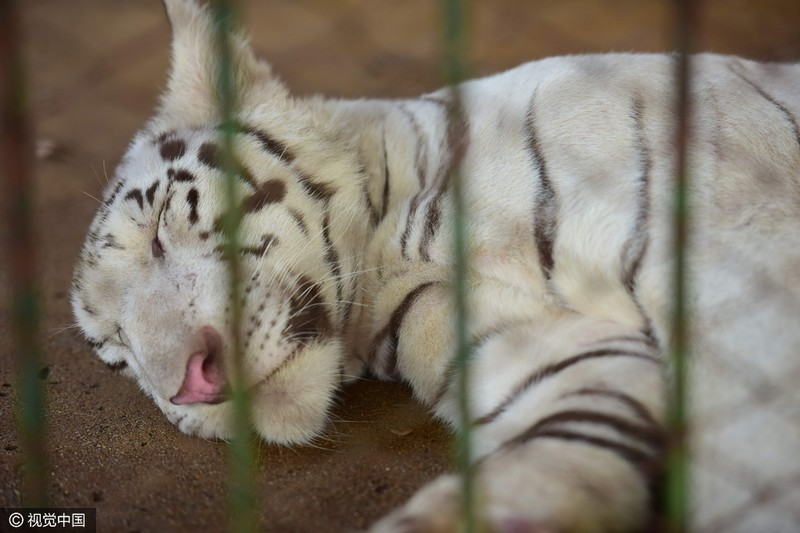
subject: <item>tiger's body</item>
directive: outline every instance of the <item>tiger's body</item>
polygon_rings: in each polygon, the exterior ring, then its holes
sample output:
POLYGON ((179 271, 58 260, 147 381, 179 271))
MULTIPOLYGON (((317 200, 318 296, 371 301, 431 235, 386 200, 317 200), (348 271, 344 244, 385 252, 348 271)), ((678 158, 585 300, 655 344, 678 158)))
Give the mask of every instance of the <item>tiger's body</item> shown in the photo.
MULTIPOLYGON (((576 56, 538 61, 460 87, 463 121, 447 121, 451 94, 445 90, 405 101, 340 101, 292 98, 265 64, 255 61, 244 39, 235 38, 234 51, 239 107, 235 149, 242 212, 240 255, 243 274, 243 362, 255 429, 268 442, 305 442, 324 431, 330 403, 341 384, 368 371, 382 378, 404 381, 441 419, 458 424, 454 382, 454 305, 452 301, 452 169, 459 164, 469 216, 468 292, 475 450, 487 521, 497 528, 537 524, 565 531, 632 530, 644 524, 664 447, 666 367, 670 335, 672 257, 671 230, 675 122, 671 57, 659 55, 576 56)), ((692 321, 692 385, 695 523, 699 530, 792 531, 800 527, 800 424, 800 396, 789 381, 800 369, 800 70, 799 65, 764 65, 731 57, 705 55, 694 58, 693 128, 689 144, 692 219, 689 255, 692 321)), ((206 437, 230 437, 230 405, 225 396, 230 352, 228 280, 220 218, 223 210, 212 29, 206 12, 187 0, 165 1, 174 33, 172 76, 158 113, 133 141, 91 227, 76 272, 72 304, 81 327, 102 360, 133 377, 181 431, 206 437)), ((382 530, 449 530, 458 520, 456 476, 437 479, 375 528, 382 530)))

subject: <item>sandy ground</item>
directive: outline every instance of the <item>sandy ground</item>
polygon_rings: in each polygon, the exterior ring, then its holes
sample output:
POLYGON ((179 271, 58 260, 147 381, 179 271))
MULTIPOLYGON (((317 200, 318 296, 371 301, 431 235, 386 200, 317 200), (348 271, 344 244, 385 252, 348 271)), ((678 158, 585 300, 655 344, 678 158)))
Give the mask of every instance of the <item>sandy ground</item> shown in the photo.
MULTIPOLYGON (((97 507, 99 531, 218 531, 226 525, 226 445, 180 435, 133 384, 96 361, 71 325, 68 295, 72 266, 102 188, 133 133, 147 117, 164 82, 167 63, 168 29, 158 0, 25 0, 22 5, 32 115, 41 152, 36 169, 41 294, 45 310, 41 340, 49 372, 44 381, 49 401, 50 490, 55 506, 97 507)), ((289 448, 260 444, 256 453, 262 528, 267 531, 344 531, 361 529, 409 497, 416 488, 449 468, 449 436, 401 386, 363 381, 343 391, 327 438, 312 446, 289 448)), ((320 93, 336 96, 405 96, 429 90, 439 85, 437 3, 427 0, 252 0, 240 3, 258 53, 270 59, 292 89, 301 94, 320 93)), ((476 2, 473 47, 476 74, 495 72, 527 60, 554 54, 617 50, 657 51, 670 49, 669 12, 656 0, 561 1, 487 0, 476 2)), ((767 59, 800 60, 800 2, 791 0, 707 0, 698 48, 767 59)), ((8 321, 0 321, 0 505, 13 506, 20 503, 20 444, 14 423, 16 388, 8 321)), ((0 246, 0 264, 6 264, 5 248, 0 246)), ((0 283, 4 300, 9 288, 0 283)))

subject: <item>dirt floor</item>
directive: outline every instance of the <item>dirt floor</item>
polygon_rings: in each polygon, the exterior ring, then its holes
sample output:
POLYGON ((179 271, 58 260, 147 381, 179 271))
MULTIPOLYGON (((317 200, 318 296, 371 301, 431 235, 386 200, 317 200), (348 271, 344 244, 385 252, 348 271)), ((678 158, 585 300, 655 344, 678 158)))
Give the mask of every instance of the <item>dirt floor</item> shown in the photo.
MULTIPOLYGON (((132 384, 94 359, 72 325, 68 294, 72 266, 102 188, 130 138, 147 117, 165 80, 169 30, 159 0, 24 0, 22 6, 31 108, 36 131, 40 281, 45 313, 41 339, 46 358, 52 501, 59 507, 97 507, 99 531, 216 531, 226 529, 226 445, 181 435, 132 384)), ((363 381, 343 392, 328 437, 313 447, 289 448, 260 444, 257 455, 261 518, 264 531, 348 531, 362 529, 408 497, 416 488, 449 468, 449 436, 401 386, 363 381)), ((411 96, 439 85, 437 2, 426 0, 242 0, 242 12, 259 54, 269 59, 294 91, 302 94, 321 93, 334 96, 411 96)), ((485 0, 474 2, 473 72, 486 75, 546 55, 600 51, 654 51, 671 49, 668 2, 651 0, 485 0)), ((697 48, 773 60, 800 60, 800 3, 795 0, 706 0, 697 48)), ((16 506, 20 503, 19 440, 14 423, 16 388, 8 319, 0 321, 0 506, 16 506)), ((0 283, 3 298, 7 300, 8 286, 0 283)), ((5 251, 0 249, 0 264, 6 264, 5 251)))

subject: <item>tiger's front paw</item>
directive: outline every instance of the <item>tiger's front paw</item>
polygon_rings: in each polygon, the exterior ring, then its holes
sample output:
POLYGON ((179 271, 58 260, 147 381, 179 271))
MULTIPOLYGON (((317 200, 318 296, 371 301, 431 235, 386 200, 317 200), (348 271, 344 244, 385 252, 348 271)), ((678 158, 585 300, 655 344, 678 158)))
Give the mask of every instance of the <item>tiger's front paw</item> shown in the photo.
POLYGON ((438 478, 417 492, 405 505, 391 513, 373 526, 370 531, 374 533, 450 532, 456 530, 459 518, 459 478, 453 475, 445 475, 438 478))
MULTIPOLYGON (((564 532, 594 533, 638 531, 644 523, 649 499, 644 477, 628 464, 605 451, 578 444, 554 441, 542 441, 496 453, 481 460, 476 477, 476 511, 480 531, 526 533, 564 532)), ((440 477, 421 489, 403 506, 376 524, 372 530, 377 533, 455 532, 463 529, 460 499, 460 478, 454 474, 440 477)))
MULTIPOLYGON (((440 477, 420 490, 402 507, 385 517, 371 528, 371 533, 450 533, 463 530, 464 519, 461 512, 461 489, 460 478, 453 474, 440 477)), ((478 530, 495 533, 557 533, 557 529, 522 513, 518 513, 499 505, 490 505, 476 518, 479 522, 478 530)))

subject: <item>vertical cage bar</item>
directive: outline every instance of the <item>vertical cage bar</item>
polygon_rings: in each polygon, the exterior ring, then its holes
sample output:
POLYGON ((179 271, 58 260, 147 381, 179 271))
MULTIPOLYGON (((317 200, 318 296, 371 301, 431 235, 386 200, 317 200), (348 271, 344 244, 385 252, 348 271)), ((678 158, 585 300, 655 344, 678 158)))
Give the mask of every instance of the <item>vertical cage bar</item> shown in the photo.
POLYGON ((688 261, 687 252, 689 233, 689 170, 687 150, 691 133, 691 58, 692 40, 696 17, 696 2, 692 0, 675 0, 675 34, 677 55, 675 62, 675 100, 677 120, 675 133, 676 155, 674 202, 673 252, 674 262, 673 285, 673 317, 669 382, 668 427, 670 443, 667 453, 666 492, 666 515, 668 530, 672 532, 686 532, 689 526, 689 469, 687 388, 688 384, 689 328, 687 312, 687 295, 688 261))
POLYGON ((33 209, 34 199, 31 167, 32 155, 30 130, 26 116, 27 98, 21 49, 17 5, 13 0, 0 0, 0 66, 2 73, 0 104, 2 108, 0 147, 5 203, 9 280, 11 288, 11 325, 15 339, 16 362, 18 373, 18 425, 22 442, 23 506, 47 507, 47 462, 45 444, 45 400, 42 382, 39 378, 42 356, 39 342, 40 318, 40 301, 36 281, 36 237, 33 224, 33 209))
MULTIPOLYGON (((454 267, 453 291, 456 310, 456 337, 457 401, 459 409, 459 430, 456 437, 456 463, 461 476, 461 530, 470 533, 478 530, 478 515, 476 505, 475 473, 472 461, 471 431, 472 421, 469 391, 470 383, 468 333, 469 316, 468 301, 468 253, 467 214, 464 198, 461 168, 462 146, 461 140, 457 140, 453 148, 450 175, 452 187, 454 210, 454 232, 453 237, 454 267)), ((466 78, 467 64, 467 25, 470 3, 463 0, 443 0, 444 39, 444 65, 446 81, 450 89, 450 102, 447 118, 449 131, 463 132, 463 108, 459 84, 466 78)))
POLYGON ((255 512, 255 488, 253 474, 254 467, 249 397, 243 382, 241 325, 242 319, 241 274, 239 232, 241 217, 237 191, 236 176, 235 136, 237 128, 236 119, 237 100, 232 43, 234 14, 231 2, 224 0, 213 0, 212 5, 214 17, 218 73, 217 79, 222 141, 222 155, 226 208, 223 217, 223 230, 226 240, 226 252, 229 274, 230 337, 232 345, 232 354, 229 374, 233 409, 234 439, 229 443, 230 505, 231 530, 237 532, 257 532, 257 522, 255 512))

